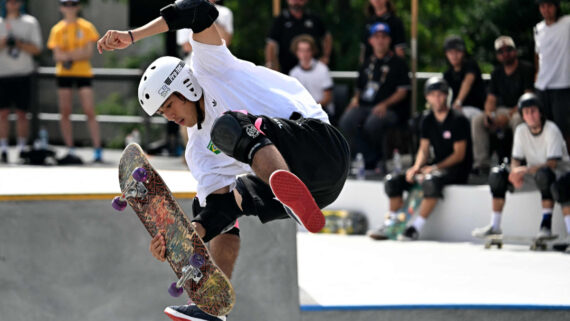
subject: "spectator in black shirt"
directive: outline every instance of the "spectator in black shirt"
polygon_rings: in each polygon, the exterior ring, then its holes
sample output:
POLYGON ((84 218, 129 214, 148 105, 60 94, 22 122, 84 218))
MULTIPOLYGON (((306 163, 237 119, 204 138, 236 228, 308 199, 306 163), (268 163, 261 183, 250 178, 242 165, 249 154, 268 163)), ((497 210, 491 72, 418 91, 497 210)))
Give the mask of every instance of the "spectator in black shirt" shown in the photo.
POLYGON ((371 26, 380 22, 386 23, 390 28, 392 41, 391 42, 391 50, 394 51, 397 56, 403 59, 405 58, 405 50, 407 46, 404 26, 402 20, 396 15, 394 5, 391 0, 370 0, 366 10, 367 18, 366 25, 362 32, 361 45, 360 63, 363 63, 365 59, 372 54, 372 48, 368 42, 369 32, 371 26))
MULTIPOLYGON (((421 135, 420 144, 414 165, 403 174, 387 175, 385 185, 385 190, 390 200, 390 217, 396 217, 396 213, 403 205, 403 191, 409 189, 416 181, 422 185, 424 197, 420 205, 419 215, 406 229, 403 234, 398 236, 398 240, 416 240, 426 220, 442 196, 443 186, 451 184, 466 184, 472 163, 472 152, 471 139, 468 120, 460 112, 450 109, 447 104, 448 91, 449 87, 445 80, 434 76, 426 82, 424 93, 431 110, 421 123, 421 135), (434 160, 429 160, 431 147, 434 152, 434 160)), ((383 239, 383 227, 369 234, 373 239, 383 239)))
MULTIPOLYGON (((490 167, 490 135, 509 129, 514 133, 516 128, 522 121, 517 106, 518 99, 526 92, 533 92, 534 86, 534 68, 530 63, 518 59, 515 44, 511 37, 503 36, 497 38, 494 45, 497 59, 500 64, 493 70, 485 104, 485 113, 474 117, 472 124, 472 133, 474 149, 474 168, 485 175, 490 167)), ((511 146, 504 146, 508 153, 510 155, 511 146)))
POLYGON ((340 120, 339 125, 350 145, 353 154, 363 153, 367 169, 375 168, 383 150, 383 142, 385 138, 386 129, 397 124, 406 122, 409 116, 408 92, 410 88, 409 70, 405 62, 393 54, 390 48, 391 39, 389 26, 384 23, 377 23, 370 28, 369 42, 373 48, 374 54, 370 56, 360 68, 355 94, 340 120))
POLYGON ((485 95, 485 89, 478 64, 467 55, 465 44, 463 40, 457 36, 451 36, 445 39, 444 48, 446 57, 450 67, 444 74, 444 78, 447 82, 453 91, 452 100, 452 108, 461 111, 470 120, 475 116, 481 113, 484 105, 485 95))
POLYGON ((291 69, 298 63, 298 59, 290 50, 292 41, 295 37, 303 34, 307 34, 313 37, 318 47, 316 58, 320 57, 319 60, 328 66, 332 50, 332 37, 319 17, 304 8, 308 0, 287 0, 288 8, 275 18, 267 39, 265 50, 266 67, 276 70, 288 75, 291 69))

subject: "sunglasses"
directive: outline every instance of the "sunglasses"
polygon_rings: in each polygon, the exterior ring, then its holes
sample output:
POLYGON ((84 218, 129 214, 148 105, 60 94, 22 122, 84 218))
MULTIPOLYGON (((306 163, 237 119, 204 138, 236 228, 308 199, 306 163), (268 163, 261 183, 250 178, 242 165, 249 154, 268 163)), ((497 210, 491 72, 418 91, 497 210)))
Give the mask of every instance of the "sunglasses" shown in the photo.
POLYGON ((69 1, 71 2, 63 2, 60 4, 64 7, 75 7, 79 5, 79 2, 73 2, 69 1))
POLYGON ((506 47, 508 48, 503 48, 496 51, 496 53, 500 55, 500 54, 509 53, 513 52, 515 49, 511 47, 506 47))

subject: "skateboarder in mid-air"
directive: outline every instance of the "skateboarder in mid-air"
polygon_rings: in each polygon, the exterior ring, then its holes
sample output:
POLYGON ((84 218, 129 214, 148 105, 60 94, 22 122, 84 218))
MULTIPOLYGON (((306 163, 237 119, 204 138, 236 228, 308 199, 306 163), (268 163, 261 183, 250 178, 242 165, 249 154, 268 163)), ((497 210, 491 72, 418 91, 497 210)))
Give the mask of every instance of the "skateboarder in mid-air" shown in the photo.
MULTIPOLYGON (((541 194, 543 214, 537 238, 548 238, 552 236, 551 224, 554 201, 561 203, 568 235, 570 234, 570 160, 565 142, 559 129, 554 122, 546 120, 542 103, 536 94, 526 93, 519 98, 518 105, 518 111, 525 122, 517 126, 515 131, 510 169, 504 165, 493 168, 489 176, 489 183, 493 199, 492 205, 493 211, 490 225, 473 230, 473 235, 482 238, 501 235, 501 219, 507 190, 521 189, 526 177, 534 180, 541 194), (526 166, 521 165, 526 160, 526 166)), ((570 236, 563 242, 570 245, 570 236)))
MULTIPOLYGON (((239 248, 239 228, 235 220, 243 215, 255 215, 264 223, 274 220, 290 217, 313 233, 324 227, 324 217, 320 209, 333 202, 339 194, 347 177, 349 166, 349 148, 342 135, 330 125, 326 114, 297 80, 237 58, 228 50, 213 23, 218 15, 215 7, 207 0, 181 0, 162 9, 160 17, 137 29, 128 31, 108 31, 97 43, 100 54, 105 50, 124 49, 139 40, 165 31, 191 28, 194 32, 191 41, 194 54, 191 67, 175 57, 162 57, 151 63, 143 75, 139 87, 139 102, 148 115, 158 114, 187 128, 189 139, 186 150, 186 159, 191 172, 198 182, 197 196, 193 204, 193 225, 205 242, 210 241, 212 256, 220 267, 230 278, 239 248)), ((166 308, 165 313, 175 320, 226 320, 206 315, 192 304, 166 308)), ((164 260, 164 239, 159 235, 151 241, 150 251, 157 259, 164 260)))

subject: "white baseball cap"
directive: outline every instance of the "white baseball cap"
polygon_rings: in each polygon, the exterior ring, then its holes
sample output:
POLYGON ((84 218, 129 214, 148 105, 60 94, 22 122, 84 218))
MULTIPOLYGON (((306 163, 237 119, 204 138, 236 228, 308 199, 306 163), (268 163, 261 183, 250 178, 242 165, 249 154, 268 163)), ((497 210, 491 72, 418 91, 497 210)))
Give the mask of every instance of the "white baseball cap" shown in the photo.
POLYGON ((497 38, 494 43, 495 50, 498 50, 505 46, 516 48, 515 44, 512 38, 508 36, 501 36, 497 38))

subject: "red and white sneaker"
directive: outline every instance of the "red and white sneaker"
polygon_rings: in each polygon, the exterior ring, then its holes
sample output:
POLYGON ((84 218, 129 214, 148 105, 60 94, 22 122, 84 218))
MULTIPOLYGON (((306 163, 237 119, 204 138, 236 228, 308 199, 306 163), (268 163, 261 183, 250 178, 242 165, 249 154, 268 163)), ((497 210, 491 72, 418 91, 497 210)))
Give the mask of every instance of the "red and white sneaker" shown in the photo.
POLYGON ((276 198, 286 207, 287 213, 301 225, 311 232, 316 233, 320 231, 325 225, 325 218, 323 214, 306 186, 297 176, 290 172, 285 170, 277 170, 271 174, 269 181, 272 190, 276 198))
POLYGON ((212 316, 202 311, 194 304, 187 304, 189 305, 175 306, 170 306, 165 309, 164 313, 174 321, 226 321, 226 316, 218 317, 212 316))

